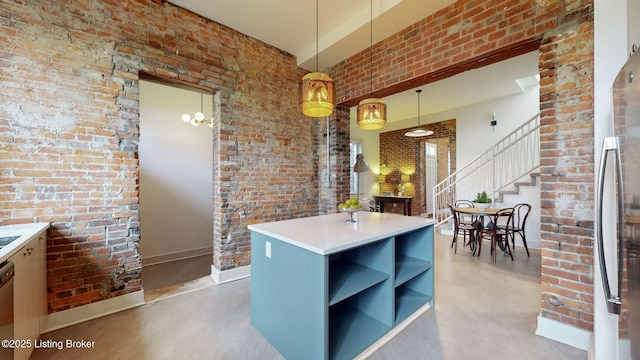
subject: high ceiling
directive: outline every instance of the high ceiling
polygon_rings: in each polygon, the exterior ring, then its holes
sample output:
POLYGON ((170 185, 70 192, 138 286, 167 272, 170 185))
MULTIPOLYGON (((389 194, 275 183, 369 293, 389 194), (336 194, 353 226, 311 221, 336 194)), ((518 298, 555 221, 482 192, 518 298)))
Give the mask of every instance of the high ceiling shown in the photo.
MULTIPOLYGON (((299 66, 311 71, 321 71, 369 47, 372 36, 375 43, 397 32, 439 10, 452 4, 455 0, 373 0, 373 6, 369 0, 321 0, 316 8, 316 1, 288 0, 169 0, 174 4, 274 46, 297 57, 299 66), (371 24, 372 11, 374 20, 371 24)), ((421 111, 423 115, 515 94, 522 91, 522 83, 530 83, 538 71, 537 53, 522 56, 476 70, 472 70, 438 82, 420 87, 424 90, 421 111)), ((402 120, 416 116, 416 96, 413 89, 384 99, 388 106, 388 121, 402 120)))

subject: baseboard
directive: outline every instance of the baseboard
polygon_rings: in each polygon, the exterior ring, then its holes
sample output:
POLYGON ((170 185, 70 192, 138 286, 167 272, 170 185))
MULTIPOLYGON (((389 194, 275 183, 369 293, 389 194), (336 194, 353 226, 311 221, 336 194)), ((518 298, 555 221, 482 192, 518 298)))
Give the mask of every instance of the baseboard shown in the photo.
POLYGON ((537 335, 587 351, 589 350, 590 346, 591 332, 572 326, 561 323, 550 319, 544 318, 539 314, 537 324, 536 335, 537 335))
POLYGON ((251 267, 250 265, 242 267, 221 271, 216 268, 212 264, 211 269, 211 276, 217 284, 220 284, 233 281, 242 279, 251 276, 251 267))
POLYGON ((419 317, 432 307, 429 302, 421 307, 407 318, 399 324, 394 327, 388 332, 371 345, 361 353, 354 358, 354 360, 365 360, 391 340, 408 326, 419 317))
POLYGON ((97 318, 118 312, 139 306, 144 304, 144 290, 138 291, 93 303, 50 314, 47 317, 43 328, 40 333, 46 333, 80 323, 97 318))
POLYGON ((213 254, 213 247, 212 246, 208 247, 200 248, 171 253, 153 256, 143 256, 142 259, 143 266, 153 265, 163 263, 195 257, 203 255, 213 254))

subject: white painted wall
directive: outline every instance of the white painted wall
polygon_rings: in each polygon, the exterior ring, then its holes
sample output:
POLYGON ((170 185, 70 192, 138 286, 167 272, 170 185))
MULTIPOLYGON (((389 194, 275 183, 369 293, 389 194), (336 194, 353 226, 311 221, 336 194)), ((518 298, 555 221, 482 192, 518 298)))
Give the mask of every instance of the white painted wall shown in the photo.
MULTIPOLYGON (((212 252, 213 236, 213 165, 212 152, 213 136, 212 129, 204 124, 195 127, 181 121, 182 112, 193 114, 201 109, 201 98, 200 93, 140 80, 140 140, 139 149, 140 171, 140 209, 141 229, 140 250, 144 265, 183 258, 212 252)), ((211 119, 213 106, 211 95, 204 95, 203 99, 205 118, 211 119)))

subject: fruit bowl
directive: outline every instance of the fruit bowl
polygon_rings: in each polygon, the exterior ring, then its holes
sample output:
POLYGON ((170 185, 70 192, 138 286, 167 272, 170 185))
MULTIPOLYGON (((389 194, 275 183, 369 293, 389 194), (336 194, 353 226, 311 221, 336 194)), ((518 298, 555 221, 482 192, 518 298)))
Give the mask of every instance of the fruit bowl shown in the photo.
POLYGON ((356 221, 357 220, 353 219, 353 213, 358 212, 362 210, 362 207, 351 208, 343 207, 338 207, 339 211, 344 213, 348 213, 349 216, 346 222, 355 223, 356 221))

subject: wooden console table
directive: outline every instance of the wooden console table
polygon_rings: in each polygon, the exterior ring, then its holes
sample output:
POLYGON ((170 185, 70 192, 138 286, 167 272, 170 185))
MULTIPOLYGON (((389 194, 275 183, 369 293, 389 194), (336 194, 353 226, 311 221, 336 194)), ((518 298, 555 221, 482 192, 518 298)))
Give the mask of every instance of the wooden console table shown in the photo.
POLYGON ((408 196, 374 196, 375 205, 379 205, 380 211, 382 214, 384 211, 384 202, 395 203, 402 203, 404 208, 403 207, 403 212, 405 216, 411 216, 411 201, 412 197, 408 196))

